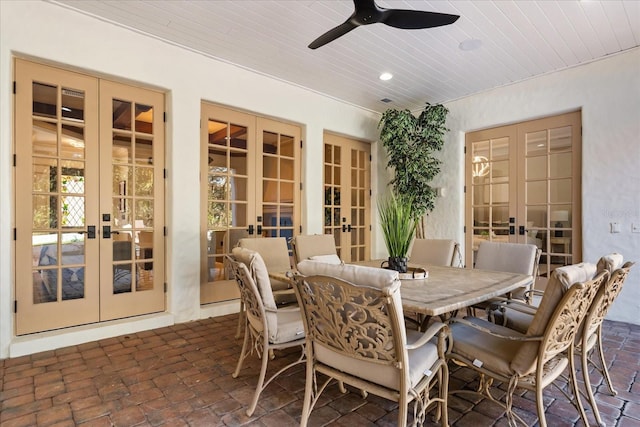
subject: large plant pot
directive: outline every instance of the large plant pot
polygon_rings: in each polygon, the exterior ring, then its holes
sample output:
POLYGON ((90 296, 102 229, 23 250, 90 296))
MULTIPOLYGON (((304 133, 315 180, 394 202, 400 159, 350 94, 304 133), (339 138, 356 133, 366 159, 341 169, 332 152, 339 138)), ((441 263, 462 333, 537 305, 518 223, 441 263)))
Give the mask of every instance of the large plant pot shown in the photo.
POLYGON ((408 262, 408 258, 406 257, 389 257, 387 263, 388 261, 388 266, 386 266, 386 268, 397 271, 401 273, 406 273, 408 269, 407 266, 408 262))

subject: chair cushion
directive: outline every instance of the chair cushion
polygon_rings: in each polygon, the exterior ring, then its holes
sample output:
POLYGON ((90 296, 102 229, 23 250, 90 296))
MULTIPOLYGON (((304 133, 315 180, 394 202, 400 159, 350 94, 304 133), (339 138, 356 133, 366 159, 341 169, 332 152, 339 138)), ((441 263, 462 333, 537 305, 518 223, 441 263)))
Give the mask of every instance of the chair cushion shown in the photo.
POLYGON ((299 307, 293 308, 281 308, 275 313, 277 318, 277 329, 275 334, 271 334, 271 329, 269 338, 271 343, 276 344, 284 343, 304 338, 304 326, 299 307))
POLYGON ((534 268, 536 259, 537 247, 531 244, 522 244, 484 241, 479 245, 474 268, 523 274, 532 275, 534 268))
POLYGON ((399 275, 397 271, 390 270, 374 267, 361 266, 350 264, 329 264, 311 261, 312 260, 304 260, 297 265, 298 271, 305 276, 320 275, 336 277, 359 286, 367 286, 381 289, 392 286, 400 286, 399 275))
POLYGON ((442 266, 451 266, 454 254, 456 244, 454 240, 440 239, 415 239, 411 251, 409 258, 411 263, 442 266))
POLYGON ((281 272, 291 270, 291 261, 289 255, 289 251, 285 237, 273 237, 271 238, 243 238, 238 241, 238 246, 258 252, 261 256, 268 270, 281 272))
MULTIPOLYGON (((553 313, 566 291, 575 283, 589 281, 596 275, 596 265, 589 263, 581 263, 555 269, 552 273, 539 306, 531 321, 526 333, 527 336, 542 336, 553 313)), ((525 375, 531 372, 535 367, 535 361, 537 356, 539 344, 538 342, 528 342, 523 345, 513 359, 512 365, 512 369, 520 375, 525 375)))
MULTIPOLYGON (((399 390, 400 384, 400 371, 396 367, 363 360, 357 360, 353 358, 339 353, 321 344, 314 343, 314 348, 316 360, 321 363, 349 374, 386 387, 395 390, 399 390)), ((409 381, 410 387, 414 387, 422 378, 426 370, 431 369, 438 358, 437 347, 433 342, 428 342, 416 349, 408 351, 409 369, 409 381)), ((409 342, 417 341, 422 333, 411 330, 407 332, 409 342)))
POLYGON ((600 258, 597 264, 597 271, 599 272, 605 269, 611 273, 616 270, 620 268, 623 264, 624 260, 622 255, 617 253, 611 253, 600 258))
MULTIPOLYGON (((523 345, 523 342, 505 339, 488 334, 461 323, 453 322, 450 325, 453 345, 452 352, 462 356, 471 361, 479 360, 485 368, 508 377, 514 374, 511 361, 523 345)), ((478 318, 468 317, 467 320, 497 333, 513 336, 524 336, 523 334, 478 318)))
POLYGON ((328 255, 315 255, 308 258, 312 261, 321 262, 329 264, 342 264, 343 262, 338 256, 337 254, 332 254, 328 255))
POLYGON ((317 234, 315 235, 299 235, 294 238, 294 244, 296 259, 298 263, 304 260, 309 259, 313 256, 318 255, 337 255, 334 236, 330 234, 317 234))
POLYGON ((240 247, 234 247, 232 251, 233 256, 240 262, 246 265, 252 277, 255 281, 265 309, 265 315, 269 331, 269 340, 275 339, 278 333, 278 322, 276 314, 277 308, 266 266, 260 254, 252 250, 240 247))
POLYGON ((532 306, 531 312, 524 312, 518 309, 512 309, 507 305, 504 309, 504 315, 496 310, 495 316, 497 324, 504 324, 507 328, 512 329, 521 333, 526 333, 530 326, 534 316, 537 307, 532 306), (505 324, 502 316, 506 317, 506 322, 505 324))
POLYGON ((250 273, 256 282, 257 287, 260 292, 265 308, 275 310, 276 306, 271 287, 271 283, 266 266, 262 258, 258 252, 248 249, 240 247, 232 248, 232 255, 239 261, 245 264, 248 268, 250 273))

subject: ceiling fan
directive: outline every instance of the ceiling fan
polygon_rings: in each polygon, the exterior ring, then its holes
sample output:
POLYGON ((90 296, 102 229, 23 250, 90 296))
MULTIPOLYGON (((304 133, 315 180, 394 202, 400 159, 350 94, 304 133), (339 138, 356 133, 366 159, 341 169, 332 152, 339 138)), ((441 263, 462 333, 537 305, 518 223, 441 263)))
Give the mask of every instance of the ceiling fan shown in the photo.
POLYGON ((322 46, 344 35, 359 26, 377 23, 382 23, 396 28, 405 29, 420 29, 429 28, 447 25, 454 23, 460 16, 458 15, 413 10, 397 9, 388 9, 382 8, 376 5, 374 0, 354 0, 355 10, 353 14, 343 23, 325 33, 312 42, 308 47, 314 49, 322 46))

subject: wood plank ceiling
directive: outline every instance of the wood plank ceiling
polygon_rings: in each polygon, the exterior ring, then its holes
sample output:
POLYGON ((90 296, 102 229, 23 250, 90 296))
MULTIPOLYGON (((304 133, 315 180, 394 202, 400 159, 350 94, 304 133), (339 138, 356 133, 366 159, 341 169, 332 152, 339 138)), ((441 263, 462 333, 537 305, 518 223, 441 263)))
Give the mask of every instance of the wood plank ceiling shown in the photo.
POLYGON ((307 88, 364 108, 381 112, 390 107, 418 110, 427 102, 437 104, 596 60, 609 55, 638 47, 640 43, 640 2, 635 0, 621 1, 586 1, 563 0, 521 1, 503 0, 467 1, 377 0, 380 7, 424 10, 461 15, 460 19, 452 25, 424 30, 401 30, 378 24, 363 26, 316 50, 307 49, 307 45, 318 36, 345 21, 353 11, 353 2, 344 0, 290 1, 160 1, 58 0, 53 2, 194 51, 307 88), (462 50, 460 44, 470 40, 480 40, 481 46, 474 50, 462 50), (386 71, 395 75, 391 81, 380 81, 377 76, 386 71))

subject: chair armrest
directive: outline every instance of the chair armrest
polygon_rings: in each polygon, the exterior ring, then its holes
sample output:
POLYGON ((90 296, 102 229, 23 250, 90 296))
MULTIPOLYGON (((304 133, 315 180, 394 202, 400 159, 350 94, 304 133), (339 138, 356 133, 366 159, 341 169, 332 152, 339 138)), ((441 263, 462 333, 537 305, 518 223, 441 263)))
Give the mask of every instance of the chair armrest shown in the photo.
POLYGON ((409 350, 417 349, 425 344, 435 337, 440 331, 444 332, 448 337, 450 333, 448 325, 444 323, 437 322, 432 324, 422 335, 419 339, 412 343, 405 346, 409 350))
POLYGON ((534 289, 530 289, 526 291, 525 290, 524 295, 525 301, 529 302, 533 301, 533 297, 536 296, 543 296, 544 292, 545 291, 534 289))
POLYGON ((499 333, 490 329, 469 321, 465 319, 457 318, 452 318, 448 320, 448 324, 455 323, 460 323, 473 328, 481 332, 500 338, 508 340, 525 342, 530 341, 542 341, 543 336, 524 336, 514 331, 512 335, 505 331, 505 333, 499 333))
POLYGON ((501 299, 502 300, 492 303, 488 308, 488 310, 502 309, 507 307, 514 310, 519 311, 523 313, 534 315, 536 312, 538 307, 529 304, 525 302, 519 300, 509 299, 501 299))

